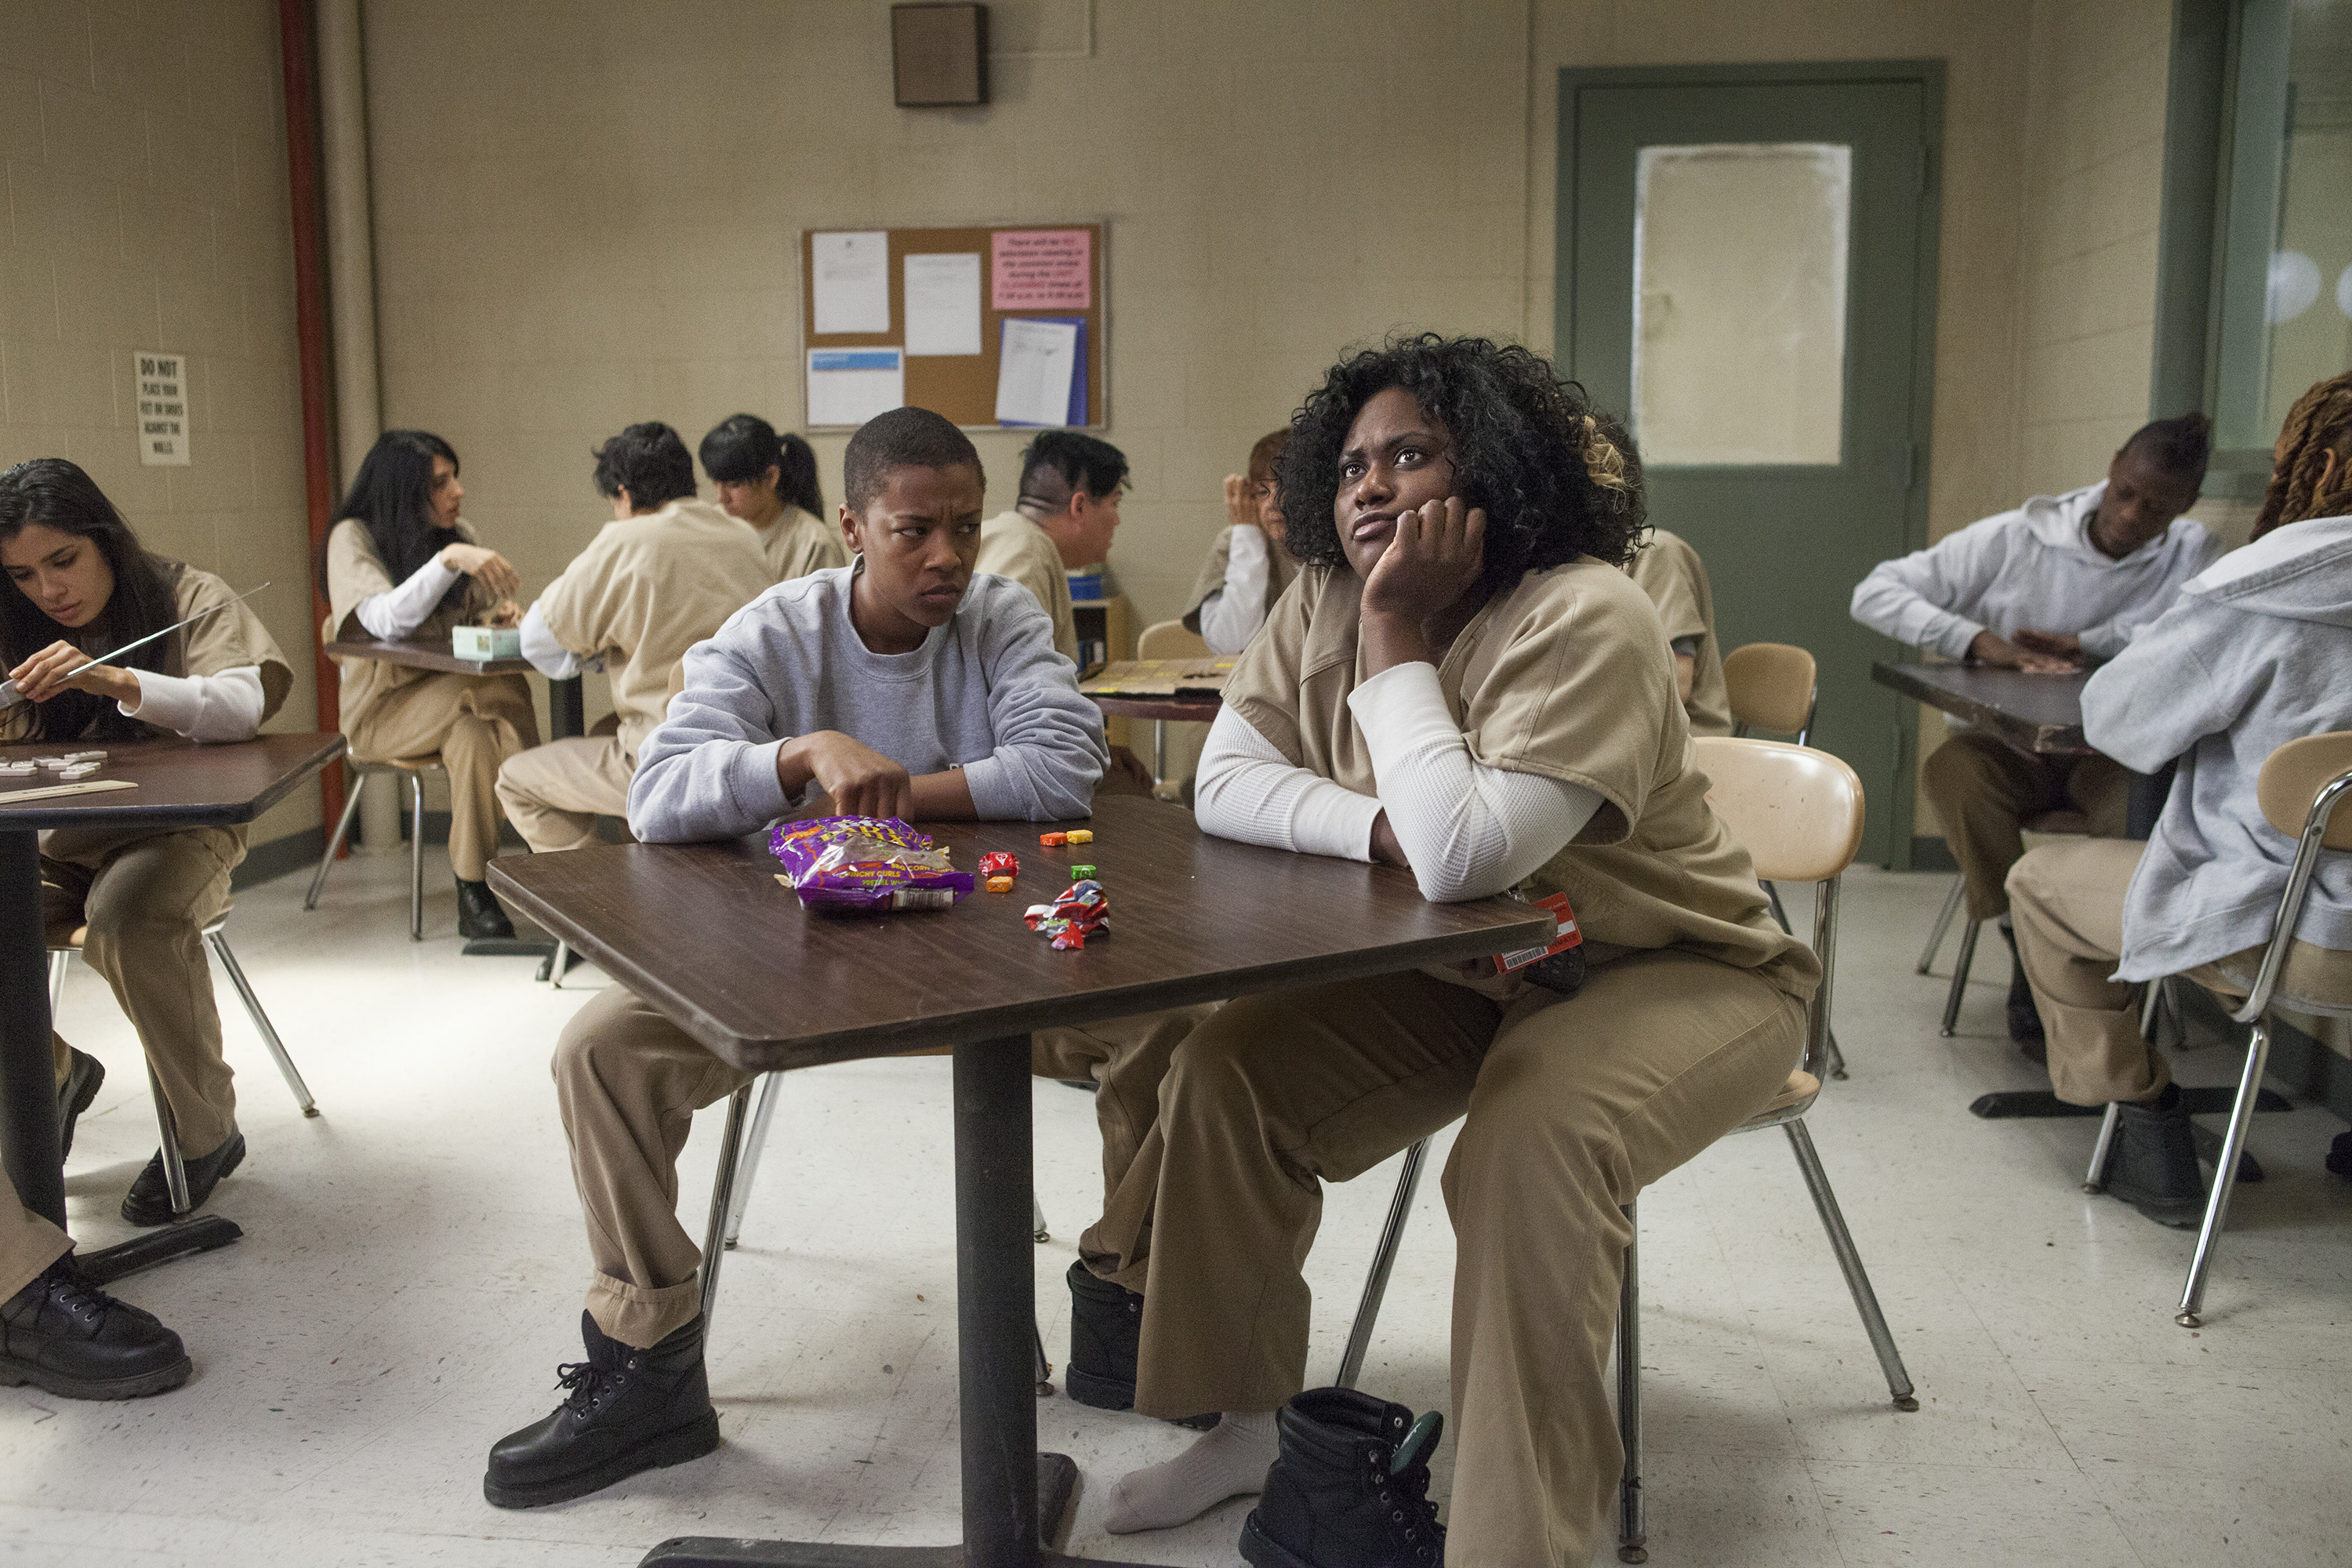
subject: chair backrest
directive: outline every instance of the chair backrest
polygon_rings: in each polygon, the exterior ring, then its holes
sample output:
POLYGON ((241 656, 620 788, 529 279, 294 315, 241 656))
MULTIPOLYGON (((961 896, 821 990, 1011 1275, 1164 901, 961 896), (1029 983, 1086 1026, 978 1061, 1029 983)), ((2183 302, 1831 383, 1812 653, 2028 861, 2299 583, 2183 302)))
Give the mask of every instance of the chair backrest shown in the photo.
POLYGON ((1199 635, 1186 628, 1179 619, 1151 624, 1138 636, 1136 657, 1139 659, 1168 659, 1213 657, 1213 651, 1199 635))
MULTIPOLYGON (((2258 781, 2258 799, 2266 819, 2280 832, 2299 839, 2305 832, 2320 790, 2352 769, 2352 731, 2337 731, 2293 741, 2276 749, 2263 763, 2258 781)), ((2352 809, 2339 807, 2333 813, 2323 845, 2334 850, 2352 849, 2352 809)))
POLYGON ((1749 643, 1731 651, 1723 661, 1731 716, 1738 723, 1778 733, 1797 734, 1809 729, 1814 706, 1817 676, 1815 660, 1809 651, 1794 646, 1772 643, 1749 643))

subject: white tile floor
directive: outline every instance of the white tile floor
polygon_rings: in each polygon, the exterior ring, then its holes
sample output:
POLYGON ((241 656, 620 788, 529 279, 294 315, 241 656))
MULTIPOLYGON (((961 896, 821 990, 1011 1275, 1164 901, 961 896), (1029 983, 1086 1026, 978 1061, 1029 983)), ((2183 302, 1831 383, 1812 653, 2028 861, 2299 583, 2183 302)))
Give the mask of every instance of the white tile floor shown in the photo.
MULTIPOLYGON (((545 1063, 555 1031, 587 993, 533 986, 528 961, 461 958, 445 891, 419 946, 405 940, 404 861, 351 860, 308 917, 294 877, 244 894, 231 936, 326 1113, 302 1120, 222 985, 250 1157, 213 1204, 248 1231, 241 1246, 135 1278, 122 1288, 187 1336, 199 1371, 186 1389, 156 1400, 102 1406, 0 1390, 0 1555, 36 1563, 627 1564, 671 1534, 731 1534, 915 1544, 950 1541, 956 1531, 953 1263, 944 1061, 852 1064, 798 1075, 758 1177, 744 1247, 729 1259, 709 1369, 727 1441, 718 1455, 562 1508, 508 1514, 482 1502, 478 1479, 488 1442, 551 1408, 554 1364, 573 1358, 584 1253, 545 1063)), ((1652 1563, 1681 1566, 1859 1563, 2294 1564, 2352 1558, 2352 1187, 2320 1167, 2337 1121, 2319 1110, 2261 1118, 2253 1143, 2272 1179, 2242 1194, 2200 1333, 2169 1322, 2190 1239, 2076 1190, 2093 1123, 1972 1120, 1969 1099, 2037 1078, 1999 1034, 2006 956, 1992 949, 1954 1041, 1933 1029, 1945 982, 1910 972, 1945 879, 1856 872, 1849 882, 1838 1028, 1855 1073, 1831 1089, 1811 1123, 1923 1400, 1918 1414, 1895 1414, 1782 1139, 1736 1138, 1656 1186, 1643 1203, 1652 1563)), ((81 971, 68 983, 61 1026, 110 1068, 67 1178, 75 1228, 93 1246, 123 1237, 115 1205, 154 1142, 137 1046, 100 983, 81 971)), ((1040 1406, 1042 1434, 1085 1471, 1071 1550, 1161 1563, 1230 1563, 1245 1502, 1161 1535, 1108 1539, 1098 1522, 1108 1480, 1181 1448, 1188 1433, 1055 1399, 1040 1406)), ((1445 1401, 1447 1231, 1433 1181, 1415 1214, 1365 1384, 1423 1408, 1445 1401)), ((1098 1194, 1091 1100, 1040 1083, 1037 1174, 1055 1239, 1036 1250, 1045 1335, 1057 1363, 1067 1336, 1063 1272, 1098 1194)), ((1311 1372, 1328 1377, 1394 1175, 1389 1166, 1334 1193, 1310 1270, 1320 1304, 1311 1372)), ((702 1117, 684 1165, 685 1206, 698 1233, 719 1121, 702 1117)), ((2181 1061, 2189 1081, 2229 1079, 2235 1065, 2210 1049, 2181 1061)))

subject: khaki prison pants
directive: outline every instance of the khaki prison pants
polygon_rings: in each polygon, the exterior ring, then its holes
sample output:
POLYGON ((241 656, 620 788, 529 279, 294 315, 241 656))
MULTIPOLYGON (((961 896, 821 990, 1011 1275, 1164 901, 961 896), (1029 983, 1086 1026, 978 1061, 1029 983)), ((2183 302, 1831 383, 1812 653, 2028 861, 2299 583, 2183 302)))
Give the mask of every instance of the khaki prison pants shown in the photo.
MULTIPOLYGON (((2129 883, 2146 846, 2138 841, 2092 839, 2044 845, 2025 855, 2010 873, 2008 883, 2020 955, 2047 1035, 2048 1065, 2054 1091, 2060 1099, 2081 1106, 2153 1100, 2170 1080, 2168 1062, 2141 1034, 2137 984, 2110 980, 2123 949, 2123 910, 2129 883)), ((2340 1005, 2352 1001, 2352 952, 2294 942, 2277 989, 2280 995, 2316 999, 2340 1005)), ((2249 994, 2263 950, 2257 946, 2196 967, 2182 977, 2239 1001, 2249 994)))
POLYGON ((72 1250, 71 1237, 44 1217, 23 1206, 6 1173, 0 1171, 0 1301, 14 1296, 58 1258, 72 1250))
POLYGON ((535 854, 583 848, 594 843, 594 817, 600 815, 625 816, 627 794, 634 773, 634 762, 614 736, 562 739, 539 745, 509 758, 498 771, 496 797, 535 854))
POLYGON ((2073 756, 2023 752, 1982 731, 1958 731, 1927 759, 1921 784, 1937 812, 1948 845, 1963 874, 1969 918, 1977 921, 1995 918, 2010 910, 2004 878, 2024 851, 2021 832, 2023 820, 2048 812, 2074 809, 2088 818, 2091 837, 2120 839, 2126 826, 2129 774, 2122 765, 2105 756, 2073 756))
POLYGON ((1623 1467, 1607 1373, 1630 1225, 1622 1210, 1638 1193, 1771 1101, 1801 1056, 1804 1005, 1756 974, 1691 953, 1657 950, 1598 967, 1574 998, 1504 1005, 1419 973, 1247 996, 1228 1005, 1182 1042, 1161 1086, 1158 1123, 1080 1252, 1092 1272, 1145 1293, 1136 1409, 1156 1416, 1274 1410, 1303 1388, 1311 1299, 1300 1270, 1321 1217, 1321 1182, 1347 1180, 1467 1113, 1442 1184, 1458 1246, 1453 1297, 1452 1394, 1457 1452, 1446 1558, 1456 1564, 1585 1566, 1623 1467))
MULTIPOLYGON (((594 1268, 584 1304, 603 1332, 628 1345, 649 1347, 692 1321, 699 1310, 698 1248, 677 1216, 677 1159, 688 1138, 693 1111, 723 1100, 756 1076, 730 1067, 635 994, 616 984, 601 992, 572 1017, 561 1037, 551 1063, 594 1268)), ((1213 1009, 1196 1006, 1033 1036, 1033 1073, 1057 1078, 1096 1078, 1107 1187, 1122 1177, 1150 1124, 1160 1079, 1179 1041, 1213 1009)))
MULTIPOLYGON (((183 1153, 191 1160, 210 1154, 236 1131, 233 1074, 226 1063, 202 929, 228 907, 230 873, 247 854, 246 827, 163 830, 58 829, 46 836, 40 857, 45 937, 60 946, 77 927, 88 926, 81 956, 109 984, 136 1030, 171 1108, 183 1153)), ((53 1034, 57 1076, 62 1084, 70 1060, 53 1034)))
POLYGON ((362 761, 394 762, 438 754, 449 781, 451 815, 447 852, 455 876, 467 881, 481 881, 497 843, 498 805, 496 786, 502 763, 539 742, 537 720, 527 681, 520 675, 478 678, 438 672, 387 689, 346 732, 352 755, 362 761))

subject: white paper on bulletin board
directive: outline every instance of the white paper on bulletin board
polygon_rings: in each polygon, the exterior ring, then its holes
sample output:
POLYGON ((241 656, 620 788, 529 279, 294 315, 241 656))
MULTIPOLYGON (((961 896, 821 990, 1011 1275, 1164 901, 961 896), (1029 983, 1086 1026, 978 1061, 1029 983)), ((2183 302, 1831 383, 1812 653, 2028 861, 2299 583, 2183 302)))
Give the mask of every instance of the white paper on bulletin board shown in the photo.
POLYGON ((887 333, 890 330, 887 231, 815 233, 811 237, 813 274, 814 329, 817 334, 851 333, 887 333))
POLYGON ((904 351, 910 355, 977 355, 982 353, 980 253, 912 254, 903 257, 906 331, 904 351))
POLYGON ((1066 422, 1070 405, 1073 377, 1076 371, 1077 326, 1070 322, 1017 318, 1003 318, 995 416, 1000 424, 1058 426, 1066 422))
POLYGON ((813 426, 854 426, 905 405, 903 354, 898 348, 810 349, 807 353, 807 423, 813 426))

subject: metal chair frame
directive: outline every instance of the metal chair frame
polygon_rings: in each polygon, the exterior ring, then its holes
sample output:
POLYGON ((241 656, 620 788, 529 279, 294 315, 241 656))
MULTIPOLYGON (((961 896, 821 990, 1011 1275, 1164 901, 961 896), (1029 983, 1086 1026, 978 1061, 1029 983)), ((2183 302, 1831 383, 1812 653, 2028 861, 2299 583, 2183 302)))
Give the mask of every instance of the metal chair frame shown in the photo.
MULTIPOLYGON (((2175 1322, 2183 1328, 2200 1329, 2208 1276, 2235 1186, 2271 1045, 2268 1010, 2290 951, 2335 810, 2352 791, 2352 771, 2335 776, 2319 789, 2310 807, 2251 994, 2230 1016, 2234 1023, 2252 1026, 2246 1056, 2175 1322)), ((2107 1105, 2083 1186, 2086 1193, 2103 1192, 2120 1114, 2118 1104, 2107 1105)), ((2164 983, 2149 984, 2143 1005, 2142 1033, 2152 1038, 2164 983)), ((2329 1016, 2352 1016, 2352 1005, 2322 1007, 2329 1016)))
MULTIPOLYGON (((218 960, 242 1001, 251 1021, 305 1117, 317 1118, 321 1112, 228 943, 225 931, 226 913, 204 927, 202 933, 213 955, 218 960)), ((185 1215, 192 1207, 185 1173, 185 1163, 170 1105, 151 1064, 146 1070, 159 1127, 161 1152, 173 1214, 185 1215)), ((81 950, 72 945, 51 949, 51 1017, 56 1016, 71 957, 81 950)))
MULTIPOLYGON (((1885 1378, 1894 1407, 1909 1413, 1919 1408, 1915 1389, 1803 1120, 1821 1092, 1817 1087, 1810 1096, 1758 1114, 1733 1130, 1735 1133, 1782 1127, 1885 1378)), ((1643 1488, 1640 1385, 1638 1237, 1637 1204, 1623 1208, 1636 1229, 1625 1250, 1616 1354, 1619 1427, 1626 1461, 1621 1480, 1620 1562, 1646 1563, 1646 1511, 1643 1488)), ((1424 1163, 1428 1138, 1410 1147, 1334 1383, 1352 1389, 1357 1384, 1424 1163)), ((1804 1068, 1818 1080, 1828 1058, 1840 879, 1833 877, 1819 882, 1811 942, 1822 970, 1822 982, 1809 1008, 1804 1068)))
POLYGON ((351 773, 346 805, 330 838, 303 902, 306 912, 316 908, 329 873, 342 848, 369 778, 381 774, 404 775, 409 784, 411 883, 410 934, 412 942, 421 942, 424 893, 424 773, 445 771, 437 756, 410 764, 345 758, 351 773))

